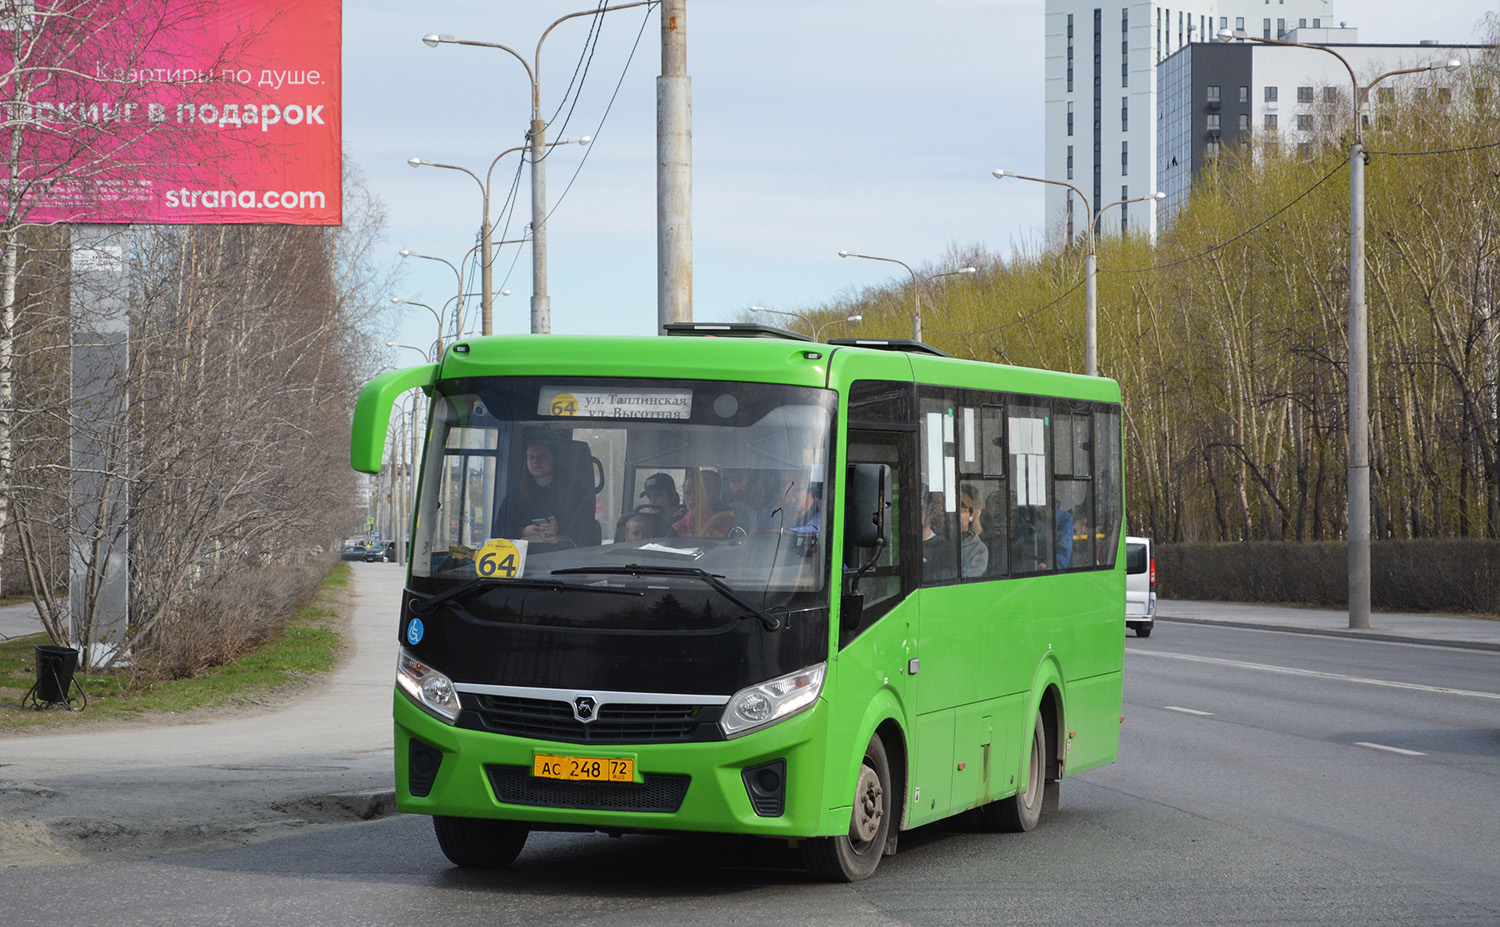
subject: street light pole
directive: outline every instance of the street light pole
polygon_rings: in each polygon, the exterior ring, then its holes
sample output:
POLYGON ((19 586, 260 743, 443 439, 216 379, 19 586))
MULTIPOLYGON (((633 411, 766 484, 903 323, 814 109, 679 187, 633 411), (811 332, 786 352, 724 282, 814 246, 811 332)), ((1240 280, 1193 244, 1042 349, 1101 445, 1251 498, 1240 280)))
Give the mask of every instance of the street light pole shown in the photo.
POLYGON ((977 268, 970 266, 951 271, 936 273, 924 278, 921 285, 925 286, 935 279, 948 276, 977 273, 977 268))
POLYGON ((458 331, 463 332, 464 306, 463 300, 464 290, 462 275, 457 267, 445 259, 415 252, 408 249, 403 249, 399 253, 402 258, 413 257, 440 262, 448 266, 455 274, 457 285, 457 293, 456 297, 458 301, 457 311, 458 317, 458 331))
POLYGON ((531 159, 532 231, 533 260, 532 264, 533 290, 531 301, 531 331, 535 334, 550 334, 550 298, 547 292, 546 209, 545 133, 546 125, 540 111, 539 80, 540 53, 546 38, 555 27, 570 19, 646 5, 657 0, 641 0, 636 2, 570 13, 558 18, 542 32, 531 62, 511 47, 496 43, 460 39, 448 34, 429 34, 423 37, 422 42, 432 48, 440 44, 454 44, 493 48, 509 53, 526 69, 531 91, 531 116, 528 138, 531 159))
MULTIPOLYGON (((501 152, 493 159, 483 181, 471 170, 460 166, 441 163, 423 157, 411 157, 407 163, 414 168, 427 166, 463 172, 472 178, 480 188, 482 197, 481 254, 481 287, 482 335, 493 335, 493 294, 492 273, 493 257, 492 224, 490 218, 490 205, 493 171, 501 158, 508 154, 526 150, 528 145, 509 148, 501 152)), ((575 143, 586 146, 592 141, 588 135, 577 139, 569 138, 547 144, 546 148, 575 143)))
POLYGON ((838 253, 841 258, 851 257, 895 263, 900 264, 912 276, 914 295, 913 326, 913 340, 918 342, 922 340, 921 312, 920 303, 920 280, 915 271, 906 263, 896 259, 866 255, 845 250, 838 253))
POLYGON ((1113 206, 1145 201, 1159 201, 1165 198, 1165 192, 1156 192, 1140 197, 1124 198, 1102 206, 1099 210, 1093 211, 1088 197, 1077 187, 1064 181, 1020 175, 1012 171, 997 169, 991 174, 998 179, 1010 178, 1066 187, 1083 201, 1085 214, 1089 219, 1086 241, 1087 248, 1085 264, 1085 371, 1087 376, 1097 376, 1097 221, 1104 211, 1113 206))
POLYGON ((433 314, 437 323, 437 338, 435 342, 434 358, 441 358, 443 349, 443 327, 442 318, 438 311, 429 305, 417 301, 399 297, 392 297, 390 301, 394 304, 416 305, 426 309, 433 314))
POLYGON ((1462 65, 1456 57, 1441 64, 1393 70, 1377 76, 1362 88, 1350 62, 1334 49, 1320 45, 1308 45, 1248 35, 1242 31, 1223 29, 1216 34, 1221 40, 1246 39, 1264 44, 1315 49, 1332 55, 1344 65, 1352 84, 1352 119, 1350 154, 1350 292, 1348 316, 1348 403, 1349 407, 1347 463, 1348 507, 1348 589, 1349 629, 1369 629, 1370 623, 1371 582, 1370 549, 1372 529, 1369 460, 1369 391, 1368 310, 1365 298, 1365 201, 1364 180, 1365 152, 1363 144, 1361 110, 1370 90, 1384 78, 1413 73, 1456 69, 1462 65))
POLYGON ((1013 171, 997 169, 991 173, 997 179, 1008 177, 1068 188, 1082 200, 1085 214, 1089 219, 1086 241, 1085 282, 1085 348, 1086 374, 1094 377, 1097 373, 1096 338, 1097 293, 1096 288, 1095 218, 1089 198, 1076 186, 1068 182, 1021 175, 1013 171))

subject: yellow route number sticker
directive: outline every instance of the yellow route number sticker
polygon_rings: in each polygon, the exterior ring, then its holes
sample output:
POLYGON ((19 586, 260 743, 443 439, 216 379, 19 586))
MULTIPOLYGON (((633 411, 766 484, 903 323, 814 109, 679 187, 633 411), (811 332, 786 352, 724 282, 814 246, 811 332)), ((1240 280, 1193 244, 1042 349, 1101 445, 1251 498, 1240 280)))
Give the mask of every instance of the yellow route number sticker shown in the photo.
POLYGON ((523 575, 527 541, 515 541, 504 538, 496 538, 488 541, 480 548, 475 557, 477 574, 482 579, 505 580, 515 579, 523 575))

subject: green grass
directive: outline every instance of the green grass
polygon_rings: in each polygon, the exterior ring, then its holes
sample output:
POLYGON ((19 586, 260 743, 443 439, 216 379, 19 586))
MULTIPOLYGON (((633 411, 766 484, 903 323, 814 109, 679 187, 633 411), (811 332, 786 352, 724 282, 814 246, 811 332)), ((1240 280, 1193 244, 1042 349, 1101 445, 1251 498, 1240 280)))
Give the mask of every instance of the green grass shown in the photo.
POLYGON ((170 680, 150 679, 128 671, 76 675, 88 700, 84 711, 47 710, 39 711, 21 707, 22 700, 35 682, 35 646, 51 643, 44 633, 0 643, 0 733, 39 729, 70 729, 93 723, 185 714, 208 709, 244 706, 273 699, 307 684, 334 666, 341 646, 339 602, 351 576, 347 564, 340 564, 327 578, 312 601, 289 620, 283 629, 259 648, 234 661, 192 678, 170 680))

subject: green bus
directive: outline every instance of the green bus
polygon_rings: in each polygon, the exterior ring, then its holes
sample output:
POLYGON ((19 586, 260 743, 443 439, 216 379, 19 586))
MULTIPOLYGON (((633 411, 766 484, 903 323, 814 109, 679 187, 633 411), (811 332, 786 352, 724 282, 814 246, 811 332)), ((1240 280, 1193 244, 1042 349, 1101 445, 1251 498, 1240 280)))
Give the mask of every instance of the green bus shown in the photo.
POLYGON ((504 867, 518 855, 530 831, 713 832, 787 839, 815 877, 844 882, 869 877, 905 830, 964 813, 984 830, 1026 832, 1057 802, 1058 780, 1116 760, 1121 718, 1125 591, 1119 388, 1112 380, 960 360, 917 342, 836 339, 823 344, 787 331, 744 324, 678 323, 662 338, 487 336, 450 345, 439 363, 382 374, 365 386, 356 404, 351 455, 355 470, 378 473, 394 400, 416 387, 431 403, 400 622, 394 710, 398 808, 431 815, 442 852, 457 866, 504 867))

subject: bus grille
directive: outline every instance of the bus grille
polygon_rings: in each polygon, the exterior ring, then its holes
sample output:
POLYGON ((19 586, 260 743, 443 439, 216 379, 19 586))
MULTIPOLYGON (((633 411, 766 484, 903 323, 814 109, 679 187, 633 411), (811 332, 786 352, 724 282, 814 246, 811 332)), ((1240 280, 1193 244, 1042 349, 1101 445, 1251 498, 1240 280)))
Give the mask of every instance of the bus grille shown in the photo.
POLYGON ((506 696, 480 695, 475 698, 476 713, 484 729, 497 733, 572 743, 618 744, 691 742, 699 725, 716 720, 717 711, 704 712, 706 707, 716 710, 719 706, 613 703, 601 704, 596 719, 587 724, 577 721, 570 704, 562 701, 506 696))
POLYGON ((503 803, 539 807, 604 811, 666 813, 676 813, 684 799, 690 780, 688 775, 644 775, 642 783, 568 781, 534 777, 527 767, 487 766, 486 771, 498 801, 503 803))

